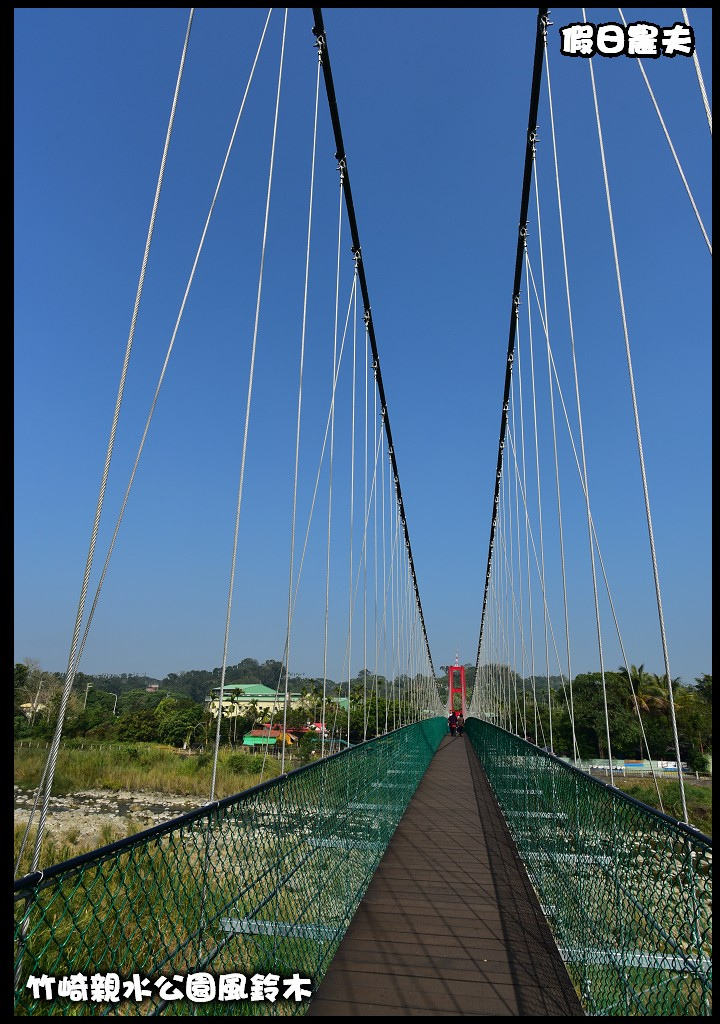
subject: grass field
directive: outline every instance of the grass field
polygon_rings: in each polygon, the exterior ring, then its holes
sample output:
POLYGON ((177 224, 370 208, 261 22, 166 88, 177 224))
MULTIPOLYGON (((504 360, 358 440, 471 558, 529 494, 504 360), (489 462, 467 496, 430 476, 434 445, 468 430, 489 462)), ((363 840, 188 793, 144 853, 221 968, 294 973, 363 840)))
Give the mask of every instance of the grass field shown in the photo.
MULTIPOLYGON (((51 792, 56 796, 91 789, 146 791, 192 796, 205 800, 209 798, 212 774, 212 757, 209 753, 189 755, 172 747, 152 743, 118 744, 114 743, 81 749, 75 746, 60 748, 51 792)), ((228 749, 220 752, 214 799, 234 795, 280 773, 279 761, 268 756, 263 765, 263 755, 234 752, 228 749)), ((15 745, 14 783, 24 789, 35 789, 41 778, 47 754, 45 746, 15 745)))
MULTIPOLYGON (((636 799, 678 820, 683 820, 679 782, 663 779, 658 780, 658 785, 662 799, 662 809, 657 793, 655 784, 652 779, 615 779, 616 787, 636 799)), ((684 788, 690 824, 708 836, 712 836, 712 787, 690 784, 686 782, 684 788)))

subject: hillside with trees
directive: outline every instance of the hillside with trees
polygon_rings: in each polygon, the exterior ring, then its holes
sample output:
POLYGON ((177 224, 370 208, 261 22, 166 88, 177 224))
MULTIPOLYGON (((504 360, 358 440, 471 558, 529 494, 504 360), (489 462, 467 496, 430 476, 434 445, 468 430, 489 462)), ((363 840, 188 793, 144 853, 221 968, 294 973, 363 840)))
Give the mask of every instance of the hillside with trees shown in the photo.
MULTIPOLYGON (((542 746, 548 746, 552 714, 554 752, 568 755, 572 749, 571 714, 581 758, 607 757, 604 705, 607 700, 614 757, 675 758, 667 680, 639 666, 604 673, 605 692, 600 672, 581 673, 573 679, 572 701, 561 677, 523 679, 505 665, 486 667, 497 678, 509 718, 528 721, 528 739, 542 746)), ((171 673, 161 680, 131 674, 109 675, 77 674, 66 710, 64 738, 167 743, 179 747, 207 742, 213 722, 205 710, 205 698, 220 684, 221 668, 171 673)), ((350 696, 349 707, 335 712, 345 733, 349 714, 351 742, 360 742, 408 720, 403 695, 413 680, 403 675, 388 681, 363 668, 349 683, 326 680, 324 686, 327 697, 350 696)), ((54 733, 63 689, 63 673, 45 671, 34 661, 14 665, 14 738, 50 739, 54 733)), ((705 771, 712 748, 712 675, 705 673, 688 686, 676 678, 671 683, 681 756, 691 770, 705 771)), ((284 693, 285 681, 281 661, 246 659, 226 668, 225 684, 260 684, 284 693)), ((288 726, 301 726, 318 719, 323 695, 323 679, 292 675, 288 687, 303 698, 289 713, 288 726)), ((222 723, 222 738, 234 742, 264 717, 252 706, 245 715, 222 723)), ((442 701, 448 701, 447 667, 443 665, 437 687, 442 701)), ((465 674, 469 698, 475 684, 475 667, 467 664, 465 674)))

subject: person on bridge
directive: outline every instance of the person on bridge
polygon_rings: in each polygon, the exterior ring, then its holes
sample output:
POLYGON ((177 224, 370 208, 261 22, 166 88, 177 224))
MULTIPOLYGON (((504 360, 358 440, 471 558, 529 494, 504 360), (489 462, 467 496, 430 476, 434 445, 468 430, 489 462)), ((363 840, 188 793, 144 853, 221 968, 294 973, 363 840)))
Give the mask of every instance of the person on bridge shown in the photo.
POLYGON ((448 723, 450 731, 451 736, 455 736, 457 732, 458 719, 454 710, 452 710, 448 718, 448 723))
POLYGON ((461 711, 457 717, 457 732, 459 736, 462 736, 464 732, 464 717, 461 711))

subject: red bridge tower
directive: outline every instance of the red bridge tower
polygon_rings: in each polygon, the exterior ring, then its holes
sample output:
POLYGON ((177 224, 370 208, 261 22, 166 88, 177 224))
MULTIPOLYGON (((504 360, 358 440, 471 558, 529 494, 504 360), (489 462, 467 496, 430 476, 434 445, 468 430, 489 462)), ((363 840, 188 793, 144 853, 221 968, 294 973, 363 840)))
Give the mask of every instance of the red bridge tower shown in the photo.
POLYGON ((448 703, 448 716, 453 709, 462 711, 463 718, 466 716, 466 687, 464 666, 458 665, 458 659, 456 656, 456 664, 448 667, 449 694, 448 703), (460 709, 455 708, 455 704, 454 700, 455 694, 460 694, 460 709), (460 678, 455 680, 456 675, 460 678))

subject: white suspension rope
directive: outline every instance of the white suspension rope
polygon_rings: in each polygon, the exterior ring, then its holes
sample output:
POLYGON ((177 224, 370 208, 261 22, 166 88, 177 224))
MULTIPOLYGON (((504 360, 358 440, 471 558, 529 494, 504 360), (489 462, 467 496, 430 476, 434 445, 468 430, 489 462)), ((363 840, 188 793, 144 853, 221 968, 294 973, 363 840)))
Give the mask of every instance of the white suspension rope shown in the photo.
MULTIPOLYGON (((562 516, 560 500, 559 470, 557 452, 556 425, 554 411, 554 396, 553 373, 570 435, 571 442, 574 446, 568 418, 556 369, 546 325, 540 298, 528 254, 526 250, 526 273, 531 284, 538 308, 538 312, 545 335, 550 389, 556 474, 556 489, 558 504, 558 516, 561 528, 560 537, 562 549, 562 516)), ((566 596, 564 550, 561 559, 564 602, 563 601, 566 639, 566 649, 568 653, 568 681, 570 689, 569 708, 573 707, 572 694, 572 676, 570 670, 569 645, 569 620, 566 596)), ((563 671, 555 641, 554 632, 551 625, 551 632, 564 692, 566 687, 563 671)), ((574 732, 574 710, 570 715, 573 732, 573 743, 576 748, 577 744, 574 732)), ((569 697, 565 692, 566 703, 569 697)))
MULTIPOLYGON (((514 476, 515 492, 515 504, 517 539, 518 563, 519 604, 520 612, 518 617, 521 631, 521 642, 523 689, 523 706, 522 710, 523 728, 523 735, 527 735, 526 688, 524 684, 525 673, 527 668, 527 656, 524 635, 522 610, 524 605, 523 589, 522 585, 523 579, 521 556, 522 552, 520 533, 519 488, 518 480, 519 476, 517 460, 515 456, 515 472, 514 476)), ((510 384, 511 416, 511 433, 515 436, 515 388, 513 375, 510 384)))
MULTIPOLYGON (((378 519, 378 507, 377 492, 373 504, 373 554, 374 570, 373 574, 374 592, 374 627, 375 645, 373 690, 375 697, 375 727, 376 735, 379 734, 379 697, 378 682, 379 650, 378 615, 378 551, 377 547, 378 539, 377 523, 378 519)), ((373 418, 374 440, 374 447, 376 451, 376 461, 374 474, 377 475, 378 454, 381 450, 382 431, 378 432, 378 414, 377 410, 378 392, 376 386, 373 390, 374 412, 373 418)), ((376 369, 373 365, 373 371, 376 379, 376 369)), ((379 465, 382 467, 382 460, 379 465)), ((382 476, 384 482, 384 472, 382 476)))
MULTIPOLYGON (((535 381, 532 320, 530 316, 530 306, 528 302, 528 346, 530 362, 530 374, 532 401, 535 466, 537 490, 537 502, 540 561, 539 567, 541 592, 545 596, 545 580, 544 541, 542 511, 541 485, 539 451, 540 443, 537 416, 537 399, 535 381)), ((546 677, 549 685, 549 668, 547 656, 547 609, 545 600, 543 600, 543 623, 546 657, 546 677)), ((525 255, 528 259, 527 245, 525 245, 525 255)))
MULTIPOLYGON (((326 566, 326 583, 324 629, 323 680, 323 688, 321 757, 325 756, 326 713, 327 697, 327 666, 330 572, 331 552, 332 488, 334 445, 334 415, 335 405, 333 400, 331 408, 330 442, 328 488, 328 504, 326 566)), ((342 232, 344 167, 340 165, 338 231, 336 263, 336 287, 333 353, 333 382, 336 376, 339 299, 339 288, 341 259, 340 255, 342 232)))
MULTIPOLYGON (((527 496, 522 483, 520 483, 521 493, 525 508, 526 524, 528 528, 530 545, 533 551, 536 567, 541 583, 541 595, 543 600, 543 604, 547 619, 549 633, 561 677, 563 676, 562 663, 560 657, 554 630, 549 612, 549 606, 544 582, 541 577, 541 567, 533 532, 528 522, 529 518, 527 500, 527 496)), ((507 435, 512 449, 513 455, 515 455, 514 440, 511 434, 507 435)))
MULTIPOLYGON (((553 626, 548 607, 544 586, 540 586, 546 611, 549 633, 557 664, 564 696, 569 709, 569 701, 564 673, 553 626)), ((512 431, 508 431, 508 440, 510 447, 510 454, 514 460, 516 483, 520 491, 525 512, 526 520, 529 519, 527 500, 520 477, 517 461, 514 436, 512 431)), ((536 566, 540 575, 540 567, 532 529, 530 526, 529 535, 532 545, 536 566)), ((526 653, 523 628, 520 620, 521 646, 524 660, 526 653)), ((514 601, 514 609, 517 613, 518 606, 514 601)))
MULTIPOLYGON (((546 341, 546 350, 549 350, 549 341, 547 295, 545 276, 544 251, 539 196, 539 177, 537 161, 534 157, 533 161, 534 173, 533 177, 535 195, 542 294, 542 308, 544 312, 544 330, 546 341)), ((553 738, 552 701, 551 697, 547 622, 548 608, 544 601, 544 638, 550 741, 550 748, 554 751, 553 738)), ((542 516, 540 512, 539 517, 539 533, 542 574, 542 588, 545 593, 545 577, 544 534, 542 516)), ((550 380, 550 396, 551 418, 555 456, 556 477, 557 479, 557 448, 555 428, 552 380, 550 380)), ((538 505, 541 510, 539 466, 538 461, 538 505)), ((538 450, 536 437, 536 457, 538 450)), ((535 142, 532 149, 535 150, 535 142)), ((527 241, 525 248, 527 253, 527 241)))
MULTIPOLYGON (((526 563, 526 576, 528 587, 529 629, 530 639, 530 670, 533 701, 533 728, 537 736, 537 703, 535 665, 533 609, 530 567, 530 552, 529 535, 530 529, 528 509, 525 502, 525 541, 526 563)), ((520 346, 518 346, 515 365, 519 383, 521 446, 522 485, 523 501, 527 490, 527 461, 525 451, 524 407, 523 396, 520 346)), ((515 313, 518 333, 520 327, 519 308, 516 305, 515 313)), ((517 465, 517 454, 515 457, 517 465)))
MULTIPOLYGON (((512 525, 502 529, 500 540, 502 553, 505 560, 506 576, 509 582, 508 587, 509 597, 512 603, 513 619, 517 626, 511 630, 507 627, 508 634, 512 633, 513 650, 512 663, 514 667, 517 663, 515 638, 519 631, 522 658, 524 665, 526 657, 525 639, 522 616, 522 590, 519 599, 515 589, 515 570, 512 550, 512 525), (509 564, 507 556, 508 547, 504 540, 506 535, 511 538, 509 564)), ((507 497, 503 502, 500 510, 503 517, 512 520, 512 507, 510 501, 507 497)), ((518 524, 518 539, 519 537, 519 511, 517 507, 517 494, 518 488, 517 475, 517 467, 515 463, 515 483, 516 505, 518 524)), ((521 581, 521 567, 518 560, 518 580, 521 581)), ((515 690, 517 694, 517 678, 515 678, 515 690)), ((523 721, 526 721, 523 706, 523 721)), ((509 484, 506 479, 506 485, 509 491, 509 484)), ((514 452, 509 453, 514 456, 514 452)))
POLYGON ((512 633, 510 623, 510 602, 512 587, 512 578, 510 572, 510 554, 508 548, 508 536, 512 536, 507 524, 509 509, 509 504, 507 500, 508 474, 503 474, 502 487, 502 498, 499 517, 500 525, 500 553, 504 563, 505 571, 502 575, 503 589, 504 631, 506 655, 503 661, 503 673, 505 677, 504 688, 504 705, 506 712, 507 728, 511 731, 512 724, 510 714, 511 703, 510 698, 510 638, 512 633))
POLYGON ((281 772, 285 772, 285 758, 287 727, 287 713, 289 698, 289 679, 291 648, 291 636, 293 601, 293 583, 295 540, 300 443, 303 374, 305 350, 312 222, 317 138, 320 74, 321 68, 320 53, 318 55, 315 98, 308 218, 301 337, 296 428, 295 455, 289 575, 287 628, 285 660, 285 698, 283 710, 283 724, 281 772))
MULTIPOLYGON (((678 778, 683 812, 683 821, 688 822, 688 815, 684 787, 673 695, 660 588, 644 459, 628 331, 611 200, 595 80, 591 58, 588 62, 590 70, 593 96, 605 187, 606 200, 611 233, 615 268, 629 376, 645 507, 660 630, 671 712, 671 722, 675 745, 678 778)), ((608 754, 610 761, 610 782, 613 784, 610 748, 608 754)))
MULTIPOLYGON (((693 54, 693 60, 697 76, 701 94, 706 113, 711 134, 712 134, 712 119, 711 110, 706 91, 697 53, 697 45, 693 54)), ((682 11, 685 24, 689 26, 687 10, 683 8, 682 11)))
MULTIPOLYGON (((637 65, 643 77, 660 122, 662 128, 689 198, 707 246, 712 255, 712 246, 688 183, 661 113, 646 72, 642 60, 636 60, 637 65)), ((626 24, 622 10, 618 9, 619 13, 624 25, 626 24)), ((709 119, 711 124, 707 99, 703 92, 709 119)), ((700 78, 702 88, 702 79, 700 78)))
MULTIPOLYGON (((503 513, 508 521, 507 534, 509 541, 509 566, 507 566, 508 590, 509 596, 512 600, 512 625, 510 632, 512 639, 512 655, 510 663, 513 675, 512 684, 515 699, 512 705, 514 709, 514 724, 510 724, 512 730, 516 735, 518 731, 517 671, 517 633, 521 626, 517 614, 517 602, 515 588, 515 555, 514 544, 515 538, 513 528, 514 522, 511 495, 511 483, 508 475, 505 475, 504 483, 505 491, 503 506, 503 513)), ((509 688, 512 682, 508 676, 509 688)), ((511 394, 512 392, 512 378, 511 380, 511 394)))
POLYGON ((267 188, 259 274, 247 393, 245 419, 242 447, 231 564, 230 583, 229 587, 221 678, 218 705, 218 715, 213 760, 210 798, 210 802, 214 802, 219 751, 223 700, 233 591, 237 560, 237 550, 243 491, 248 437, 260 311, 264 273, 264 267, 277 135, 287 22, 287 8, 284 18, 277 86, 269 171, 267 188))
POLYGON ((350 745, 351 717, 352 642, 353 622, 353 547, 355 475, 355 428, 356 406, 356 366, 357 344, 357 302, 355 297, 355 304, 353 322, 352 396, 351 410, 350 478, 349 519, 349 564, 348 583, 349 587, 348 602, 348 646, 347 650, 348 674, 347 740, 350 745))
POLYGON ((394 536, 393 547, 394 551, 391 600, 393 684, 394 710, 394 728, 400 728, 402 724, 399 685, 400 665, 399 652, 400 640, 399 617, 400 542, 400 518, 396 495, 396 499, 394 511, 394 536))
MULTIPOLYGON (((338 356, 329 411, 327 417, 324 435, 306 529, 302 553, 299 564, 291 606, 290 623, 294 620, 295 608, 298 599, 301 580, 318 491, 330 427, 331 418, 336 395, 338 379, 341 367, 350 314, 357 281, 353 280, 347 311, 345 323, 345 328, 338 356)), ((288 641, 286 633, 285 645, 282 658, 281 669, 276 688, 279 692, 287 661, 288 641)), ((270 722, 271 730, 274 723, 278 700, 276 696, 273 701, 270 722)), ((266 745, 259 781, 263 780, 268 750, 266 745)))
POLYGON ((189 295, 220 189, 253 78, 269 22, 272 8, 268 13, 230 140, 193 263, 153 398, 139 446, 100 578, 75 665, 76 670, 79 665, 115 545, 117 537, 124 515, 151 423, 189 295))
POLYGON ((293 615, 295 605, 297 601, 300 581, 307 549, 314 511, 330 430, 332 416, 336 397, 339 374, 341 369, 350 314, 355 293, 357 281, 354 279, 351 287, 349 301, 346 314, 345 329, 343 334, 337 359, 330 403, 318 465, 313 493, 311 501, 302 554, 298 570, 293 601, 293 615))
MULTIPOLYGON (((363 546, 363 572, 364 576, 363 599, 363 742, 367 739, 368 728, 367 723, 368 705, 367 682, 367 548, 366 544, 367 536, 367 517, 366 519, 363 546)), ((365 334, 365 358, 364 362, 365 370, 364 376, 365 390, 364 425, 364 505, 369 515, 368 494, 368 406, 369 334, 366 325, 365 334)))
MULTIPOLYGON (((383 461, 381 477, 382 483, 382 512, 381 516, 382 534, 383 593, 383 613, 381 623, 381 628, 383 635, 383 670, 385 701, 385 714, 384 733, 388 732, 389 713, 388 696, 387 663, 387 637, 385 611, 386 605, 387 583, 386 554, 386 526, 385 503, 385 469, 383 461)), ((385 453, 385 432, 383 428, 380 432, 383 456, 385 453)), ((385 415, 383 411, 380 415, 385 415)))
MULTIPOLYGON (((375 469, 371 486, 371 490, 368 502, 366 506, 365 513, 362 544, 359 562, 356 573, 354 587, 351 586, 351 609, 355 607, 357 603, 360 579, 363 569, 363 563, 366 557, 367 539, 367 531, 371 506, 374 495, 376 481, 378 460, 380 451, 380 445, 378 440, 378 446, 375 453, 375 469)), ((350 661, 351 649, 349 635, 346 642, 345 657, 343 663, 343 674, 350 661)))
MULTIPOLYGON (((591 515, 591 527, 593 539, 605 586, 607 596, 623 660, 630 676, 629 662, 626 654, 618 617, 616 611, 595 525, 591 515)), ((585 488, 580 461, 572 431, 561 385, 551 349, 550 358, 555 382, 563 411, 569 439, 584 498, 588 500, 585 488)), ((651 771, 658 793, 662 811, 662 802, 654 769, 651 761, 651 771)), ((647 748, 647 743, 641 717, 638 722, 647 748)), ((531 279, 537 300, 537 293, 531 267, 530 269, 531 279)), ((631 690, 634 697, 634 692, 631 681, 631 690)), ((574 736, 575 748, 578 742, 574 736)))
POLYGON ((31 871, 36 871, 38 867, 56 764, 68 701, 77 670, 76 655, 102 510, 119 417, 142 293, 169 148, 194 14, 194 7, 190 11, 161 162, 153 205, 123 364, 95 514, 68 662, 67 672, 56 725, 47 760, 41 783, 26 828, 26 838, 42 790, 42 808, 32 857, 31 871))
POLYGON ((117 538, 146 441, 179 329, 212 217, 249 92, 252 83, 272 11, 268 12, 254 59, 224 159, 184 293, 145 425, 103 568, 89 616, 85 628, 82 641, 75 664, 76 670, 79 665, 114 549, 117 538))
MULTIPOLYGON (((570 295, 567 254, 564 227, 562 195, 560 186, 559 165, 550 69, 547 41, 547 33, 545 33, 544 54, 550 118, 559 224, 570 335, 574 340, 572 309, 570 295)), ((568 680, 569 684, 569 709, 574 756, 577 762, 579 754, 575 729, 573 690, 573 683, 566 573, 562 514, 555 428, 554 403, 553 404, 553 429, 558 500, 559 538, 560 543, 563 598, 564 605, 568 680)), ((548 335, 548 371, 551 376, 552 352, 548 335)), ((550 386, 551 401, 554 393, 551 377, 550 386)))

